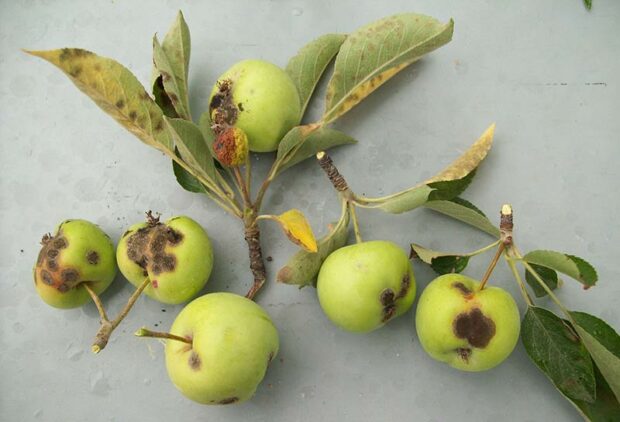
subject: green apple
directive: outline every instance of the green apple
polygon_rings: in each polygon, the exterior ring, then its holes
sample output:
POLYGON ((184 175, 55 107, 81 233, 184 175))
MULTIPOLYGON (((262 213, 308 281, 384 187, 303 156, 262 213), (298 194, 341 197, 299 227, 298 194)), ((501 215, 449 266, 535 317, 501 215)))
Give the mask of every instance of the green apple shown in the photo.
POLYGON ((368 241, 341 248, 329 255, 321 267, 317 282, 317 291, 320 304, 324 312, 333 323, 346 330, 356 332, 367 332, 380 327, 393 318, 401 315, 409 309, 414 301, 416 290, 415 278, 407 255, 400 247, 390 241, 368 241))
POLYGON ((110 238, 96 225, 84 220, 66 220, 58 225, 56 232, 53 236, 45 235, 42 241, 43 245, 34 268, 34 281, 37 292, 46 303, 57 308, 73 308, 81 306, 91 299, 83 284, 87 283, 98 295, 106 290, 114 279, 117 270, 114 254, 114 247, 110 238))
POLYGON ((285 71, 273 64, 262 60, 244 60, 234 65, 220 76, 211 93, 209 111, 217 133, 217 127, 235 126, 240 128, 247 134, 249 141, 249 150, 257 152, 267 152, 276 150, 280 141, 289 130, 300 123, 301 115, 301 109, 300 98, 296 87, 292 80, 285 71))
POLYGON ((190 300, 204 287, 211 273, 213 264, 213 253, 211 243, 206 232, 197 222, 186 216, 176 216, 162 223, 157 220, 135 224, 124 233, 118 245, 116 255, 119 267, 125 278, 135 286, 140 286, 148 276, 150 283, 143 291, 150 297, 163 303, 177 304, 190 300))
POLYGON ((520 318, 517 306, 511 295, 501 288, 488 286, 480 290, 480 282, 460 274, 449 274, 438 277, 427 286, 420 297, 416 313, 416 328, 419 339, 424 349, 430 356, 455 368, 467 371, 482 371, 495 367, 507 358, 513 350, 518 340, 520 328, 520 318))
POLYGON ((251 398, 257 387, 264 377, 270 361, 276 356, 279 346, 278 332, 267 313, 259 305, 244 297, 229 293, 211 293, 195 299, 182 310, 175 320, 171 328, 171 333, 191 340, 191 344, 167 339, 165 351, 166 366, 169 376, 176 387, 187 397, 197 402, 205 404, 224 404, 239 403, 251 398))

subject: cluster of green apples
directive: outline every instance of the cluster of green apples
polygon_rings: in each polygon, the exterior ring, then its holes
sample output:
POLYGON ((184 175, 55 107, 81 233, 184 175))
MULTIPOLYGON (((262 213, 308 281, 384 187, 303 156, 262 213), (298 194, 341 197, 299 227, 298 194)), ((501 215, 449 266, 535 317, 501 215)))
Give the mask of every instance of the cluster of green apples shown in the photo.
MULTIPOLYGON (((125 278, 137 288, 148 278, 149 282, 144 291, 151 299, 168 304, 179 304, 190 300, 204 287, 210 276, 213 264, 213 254, 210 240, 205 230, 190 217, 176 216, 163 223, 151 221, 132 225, 122 236, 115 251, 110 237, 94 224, 85 220, 67 220, 59 224, 54 235, 46 235, 34 269, 35 288, 42 299, 51 306, 64 309, 80 307, 91 300, 87 287, 96 294, 104 292, 111 284, 117 272, 117 264, 125 278)), ((189 339, 188 343, 169 340, 165 351, 168 374, 176 387, 186 396, 201 403, 222 404, 241 402, 251 397, 266 373, 268 364, 278 351, 278 333, 270 318, 260 306, 241 296, 225 293, 211 293, 195 299, 182 310, 173 323, 170 333, 189 339)))
MULTIPOLYGON (((415 322, 418 337, 425 351, 433 358, 465 371, 482 371, 495 367, 508 357, 516 345, 520 329, 520 317, 515 301, 507 292, 497 287, 480 288, 480 282, 459 274, 449 274, 438 277, 429 284, 420 297, 416 313, 415 322)), ((404 251, 392 242, 384 241, 368 241, 341 248, 329 255, 321 267, 317 282, 317 291, 320 304, 327 317, 336 325, 351 332, 369 332, 382 326, 390 320, 407 312, 413 304, 416 292, 416 283, 410 262, 404 251)))

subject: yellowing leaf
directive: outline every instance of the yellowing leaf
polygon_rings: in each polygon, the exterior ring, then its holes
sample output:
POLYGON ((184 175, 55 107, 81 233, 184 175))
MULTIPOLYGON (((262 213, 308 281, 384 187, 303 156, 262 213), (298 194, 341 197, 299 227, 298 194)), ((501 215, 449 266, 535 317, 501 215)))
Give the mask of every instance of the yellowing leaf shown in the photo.
POLYGON ((92 99, 97 105, 118 122, 145 143, 156 148, 170 156, 174 156, 173 142, 164 122, 162 111, 152 99, 134 75, 126 68, 114 60, 99 56, 87 50, 72 48, 64 48, 55 50, 41 51, 25 51, 30 54, 41 58, 55 65, 67 75, 78 88, 92 99))
POLYGON ((310 226, 302 212, 296 209, 291 209, 278 216, 270 216, 270 218, 279 222, 288 238, 294 243, 298 245, 308 252, 317 252, 318 249, 315 237, 310 226))
POLYGON ((492 145, 496 123, 492 123, 485 131, 475 143, 463 154, 442 171, 430 179, 427 180, 424 184, 461 179, 476 169, 486 156, 492 145))
POLYGON ((453 31, 453 21, 444 24, 431 17, 412 13, 405 13, 384 18, 360 28, 348 36, 341 46, 335 62, 333 75, 328 84, 325 111, 322 119, 324 123, 329 123, 348 111, 401 70, 419 59, 424 55, 442 46, 451 40, 453 31))

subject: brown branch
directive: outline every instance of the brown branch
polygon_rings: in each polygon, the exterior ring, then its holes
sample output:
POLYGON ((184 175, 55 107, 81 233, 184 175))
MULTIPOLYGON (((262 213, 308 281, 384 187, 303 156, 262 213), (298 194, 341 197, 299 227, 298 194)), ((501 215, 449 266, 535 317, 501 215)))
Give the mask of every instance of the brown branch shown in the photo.
POLYGON ((317 152, 316 157, 319 162, 319 164, 326 174, 328 178, 336 190, 341 193, 345 194, 349 197, 352 193, 345 179, 339 172, 332 160, 329 156, 325 151, 322 151, 318 153, 317 152))
POLYGON ((245 296, 250 299, 253 299, 256 294, 266 281, 266 270, 262 254, 262 250, 260 242, 260 233, 259 228, 255 219, 250 219, 247 224, 245 231, 245 239, 248 245, 250 266, 254 279, 253 285, 245 296))

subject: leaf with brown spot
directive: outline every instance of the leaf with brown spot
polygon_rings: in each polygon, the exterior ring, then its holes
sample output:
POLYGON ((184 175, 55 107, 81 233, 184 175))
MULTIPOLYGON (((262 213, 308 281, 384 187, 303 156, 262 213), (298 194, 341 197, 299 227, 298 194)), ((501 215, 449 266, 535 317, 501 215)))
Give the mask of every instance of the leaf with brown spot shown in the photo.
POLYGON ((212 157, 206 143, 200 128, 190 121, 179 119, 164 118, 173 137, 174 142, 183 160, 200 178, 209 180, 215 185, 217 180, 215 172, 216 172, 212 157))
POLYGON ((311 253, 301 250, 296 253, 289 259, 284 267, 280 269, 277 275, 277 281, 287 284, 296 285, 301 287, 313 285, 322 264, 329 254, 345 245, 347 240, 350 217, 349 210, 345 202, 342 208, 342 213, 339 220, 334 226, 328 234, 318 240, 317 245, 317 253, 311 253))
POLYGON ((346 38, 345 34, 326 34, 321 36, 302 47, 296 55, 290 59, 285 69, 295 84, 298 90, 301 102, 301 116, 303 116, 309 102, 318 82, 323 74, 326 68, 338 52, 340 47, 346 38))
POLYGON ((379 198, 361 198, 359 205, 368 208, 378 208, 384 211, 397 214, 415 209, 432 201, 449 200, 455 198, 467 188, 474 176, 478 167, 487 155, 492 145, 495 126, 493 123, 468 150, 438 174, 424 182, 406 190, 387 196, 379 198))
POLYGON ((296 209, 291 209, 282 214, 275 216, 263 216, 278 222, 289 239, 294 243, 300 246, 306 251, 313 253, 317 253, 317 243, 311 228, 302 212, 296 209))
POLYGON ((343 115, 401 70, 419 59, 424 55, 442 46, 451 40, 453 31, 453 21, 444 24, 431 17, 412 13, 407 13, 387 17, 360 28, 348 36, 342 45, 336 58, 333 75, 327 86, 326 108, 321 121, 328 123, 343 115))
POLYGON ((172 104, 179 117, 187 120, 191 120, 188 92, 188 70, 190 50, 190 43, 189 32, 181 14, 179 12, 179 16, 170 31, 165 38, 162 46, 155 35, 153 38, 153 61, 157 72, 161 77, 164 90, 172 104))
POLYGON ((161 151, 170 156, 174 155, 173 141, 169 132, 165 129, 162 111, 146 92, 135 76, 126 68, 114 60, 99 56, 86 50, 69 48, 55 50, 41 51, 25 51, 30 54, 41 58, 56 66, 66 74, 79 89, 87 95, 103 110, 145 143, 161 151), (72 76, 73 70, 77 65, 81 70, 76 76, 72 76))

